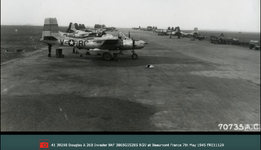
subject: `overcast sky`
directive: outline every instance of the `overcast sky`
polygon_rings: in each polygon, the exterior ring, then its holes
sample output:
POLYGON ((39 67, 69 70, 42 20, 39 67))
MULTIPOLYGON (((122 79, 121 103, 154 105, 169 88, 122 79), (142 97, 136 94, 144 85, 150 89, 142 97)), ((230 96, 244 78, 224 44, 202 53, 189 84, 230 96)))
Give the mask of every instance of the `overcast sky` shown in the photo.
POLYGON ((181 29, 192 29, 197 26, 199 29, 242 31, 247 31, 260 32, 260 0, 1 0, 1 25, 43 25, 45 18, 50 17, 57 18, 59 26, 68 26, 70 22, 74 22, 84 24, 92 27, 96 24, 105 24, 106 26, 123 27, 139 27, 156 26, 159 28, 163 28, 180 26, 181 29))

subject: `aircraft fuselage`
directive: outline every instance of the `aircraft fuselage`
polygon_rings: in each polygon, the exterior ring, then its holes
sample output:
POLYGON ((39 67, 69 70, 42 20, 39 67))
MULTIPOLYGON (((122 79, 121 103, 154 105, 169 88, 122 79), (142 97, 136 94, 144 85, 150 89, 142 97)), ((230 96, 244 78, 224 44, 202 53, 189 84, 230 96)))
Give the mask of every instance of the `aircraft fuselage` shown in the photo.
POLYGON ((86 39, 67 38, 60 38, 56 37, 56 38, 51 40, 49 39, 41 39, 41 42, 51 45, 61 47, 76 47, 82 49, 87 49, 87 50, 96 48, 101 49, 109 49, 114 50, 118 49, 123 50, 136 49, 140 49, 144 47, 145 47, 145 42, 141 40, 137 41, 134 42, 134 46, 132 40, 121 40, 117 38, 105 39, 100 38, 90 40, 86 39))

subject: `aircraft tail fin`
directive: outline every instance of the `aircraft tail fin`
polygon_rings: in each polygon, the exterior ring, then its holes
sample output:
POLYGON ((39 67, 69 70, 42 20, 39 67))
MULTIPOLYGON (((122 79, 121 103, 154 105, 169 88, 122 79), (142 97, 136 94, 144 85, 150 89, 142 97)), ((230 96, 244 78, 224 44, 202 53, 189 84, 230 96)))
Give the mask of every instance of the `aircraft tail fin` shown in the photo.
POLYGON ((77 23, 74 24, 75 30, 79 30, 79 27, 77 23))
POLYGON ((57 21, 57 19, 55 18, 45 18, 44 25, 42 33, 42 39, 46 39, 48 37, 54 37, 54 35, 59 33, 59 27, 57 21))
POLYGON ((68 33, 69 31, 69 34, 72 30, 71 31, 72 23, 71 21, 67 30, 68 33))
POLYGON ((175 31, 178 32, 180 32, 180 27, 178 25, 176 28, 175 26, 175 31))
POLYGON ((76 31, 75 24, 71 23, 70 30, 72 31, 76 31))
POLYGON ((82 25, 83 29, 86 29, 85 25, 83 23, 82 25))
POLYGON ((82 28, 82 24, 79 24, 78 27, 79 30, 83 29, 82 28))
POLYGON ((196 26, 193 31, 193 34, 199 34, 198 28, 196 26))
POLYGON ((46 18, 44 22, 44 26, 43 31, 49 31, 53 33, 57 33, 59 31, 58 27, 59 29, 58 25, 57 20, 56 18, 46 18))

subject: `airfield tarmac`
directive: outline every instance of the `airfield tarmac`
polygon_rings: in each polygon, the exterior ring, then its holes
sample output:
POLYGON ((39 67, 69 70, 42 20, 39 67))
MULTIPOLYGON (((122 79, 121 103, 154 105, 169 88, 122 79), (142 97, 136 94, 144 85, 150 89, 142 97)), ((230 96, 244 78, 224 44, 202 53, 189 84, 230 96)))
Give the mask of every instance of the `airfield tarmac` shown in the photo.
MULTIPOLYGON (((51 58, 47 57, 47 47, 28 54, 23 58, 1 65, 1 131, 235 131, 219 129, 218 124, 260 124, 260 51, 250 50, 246 47, 231 45, 216 45, 206 41, 192 41, 188 38, 177 39, 177 37, 159 36, 147 31, 131 30, 131 36, 144 40, 149 43, 144 49, 136 50, 139 60, 132 60, 130 55, 119 56, 119 61, 105 61, 99 56, 93 56, 85 55, 81 57, 77 54, 73 54, 71 48, 62 50, 66 58, 55 58, 55 49, 53 49, 51 58), (146 67, 149 64, 154 66, 153 70, 146 67)), ((122 32, 127 33, 128 29, 122 32)))

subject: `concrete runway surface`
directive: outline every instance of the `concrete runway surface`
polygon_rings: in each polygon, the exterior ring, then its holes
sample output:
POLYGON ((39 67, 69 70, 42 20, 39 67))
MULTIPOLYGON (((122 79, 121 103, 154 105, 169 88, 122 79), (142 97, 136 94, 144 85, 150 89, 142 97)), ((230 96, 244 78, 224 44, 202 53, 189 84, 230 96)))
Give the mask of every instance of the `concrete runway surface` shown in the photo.
MULTIPOLYGON (((131 36, 144 40, 149 43, 145 48, 136 51, 139 56, 139 60, 132 60, 130 55, 119 56, 119 61, 105 61, 99 56, 93 56, 85 55, 81 57, 77 54, 73 54, 71 48, 62 50, 66 58, 55 58, 55 49, 53 49, 51 58, 47 57, 47 47, 28 54, 23 58, 1 65, 1 131, 236 131, 220 129, 219 124, 260 124, 260 51, 250 50, 246 47, 231 45, 216 45, 206 41, 192 41, 188 38, 177 39, 177 37, 159 36, 147 31, 131 30, 131 36), (154 66, 153 70, 145 67, 149 64, 154 66)), ((128 30, 124 30, 125 35, 128 30)))

